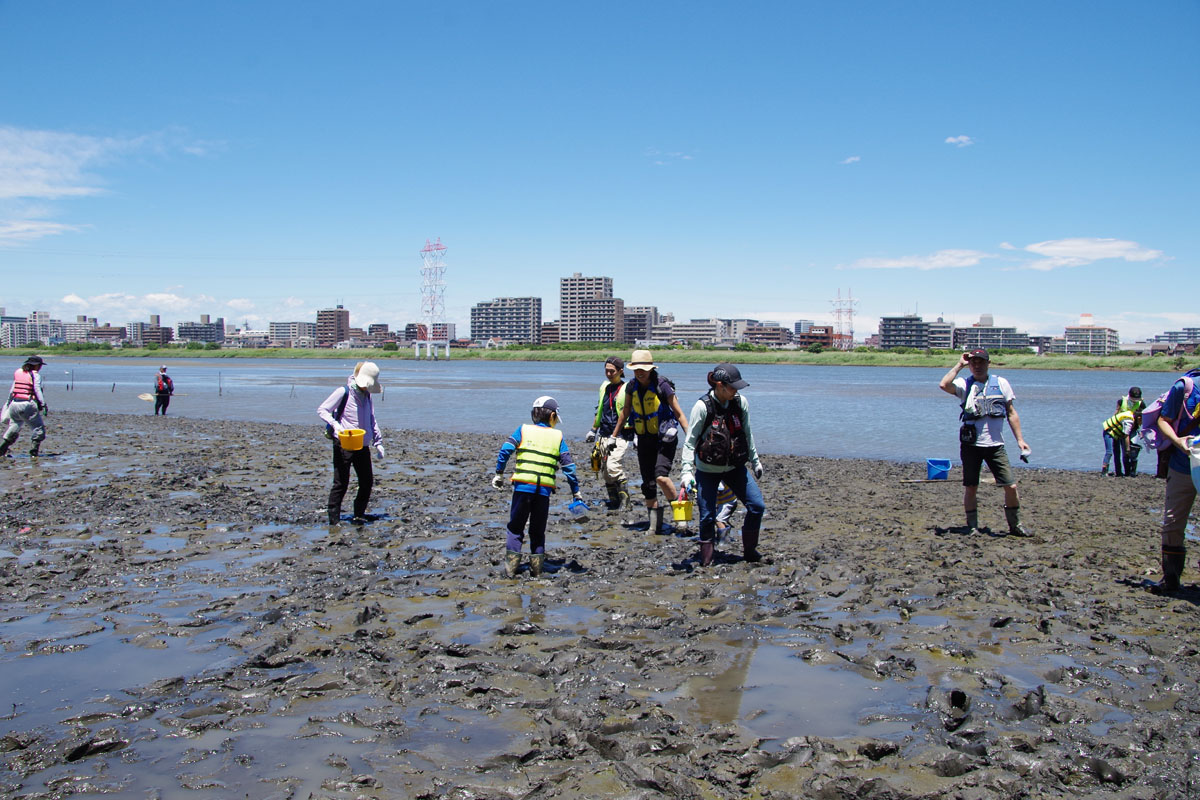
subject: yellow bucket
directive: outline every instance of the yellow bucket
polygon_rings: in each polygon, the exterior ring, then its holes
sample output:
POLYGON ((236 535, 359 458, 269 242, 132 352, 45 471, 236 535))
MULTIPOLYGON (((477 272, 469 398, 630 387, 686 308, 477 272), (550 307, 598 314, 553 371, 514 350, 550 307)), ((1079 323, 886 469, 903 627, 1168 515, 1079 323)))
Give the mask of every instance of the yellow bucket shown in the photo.
POLYGON ((689 521, 693 519, 693 502, 690 500, 677 500, 671 502, 672 515, 672 519, 677 522, 689 521))
POLYGON ((362 450, 365 432, 363 429, 353 428, 355 429, 345 429, 339 432, 338 437, 339 444, 342 449, 349 451, 362 450))

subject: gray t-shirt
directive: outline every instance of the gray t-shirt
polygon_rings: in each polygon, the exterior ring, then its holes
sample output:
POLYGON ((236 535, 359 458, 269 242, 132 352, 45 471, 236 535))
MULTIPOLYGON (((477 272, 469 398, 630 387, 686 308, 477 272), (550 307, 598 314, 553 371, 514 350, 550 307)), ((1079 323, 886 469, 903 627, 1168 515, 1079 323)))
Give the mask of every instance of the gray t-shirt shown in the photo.
MULTIPOLYGON (((989 399, 999 402, 1001 401, 1006 405, 1014 400, 1015 396, 1008 381, 1004 377, 990 376, 986 382, 972 381, 969 398, 967 392, 968 377, 955 377, 954 384, 956 397, 962 402, 969 399, 972 403, 981 395, 985 406, 989 399), (996 386, 1000 394, 996 395, 996 386), (993 387, 988 387, 989 382, 993 387)), ((976 446, 990 447, 1003 445, 1003 431, 1007 416, 993 417, 988 416, 971 421, 975 425, 977 434, 976 446)))

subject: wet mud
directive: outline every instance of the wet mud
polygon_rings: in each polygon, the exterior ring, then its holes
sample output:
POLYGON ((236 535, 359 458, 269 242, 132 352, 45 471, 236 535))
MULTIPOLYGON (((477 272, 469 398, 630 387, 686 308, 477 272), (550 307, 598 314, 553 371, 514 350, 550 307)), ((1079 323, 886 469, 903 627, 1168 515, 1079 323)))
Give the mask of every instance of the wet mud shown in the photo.
POLYGON ((330 456, 319 427, 68 413, 51 416, 44 457, 33 461, 21 446, 0 464, 0 794, 6 797, 499 798, 1186 798, 1200 786, 1200 667, 1196 587, 1162 598, 1142 586, 1156 575, 1162 482, 1050 470, 1021 469, 1022 502, 1031 538, 1007 537, 999 489, 982 486, 979 535, 963 532, 957 467, 948 482, 922 483, 925 465, 765 456, 763 562, 745 563, 735 537, 710 568, 697 567, 695 540, 625 529, 602 505, 602 486, 584 469, 584 494, 594 508, 586 521, 571 517, 560 494, 552 507, 546 575, 501 578, 509 494, 486 486, 500 438, 391 430, 368 525, 323 524, 330 456))

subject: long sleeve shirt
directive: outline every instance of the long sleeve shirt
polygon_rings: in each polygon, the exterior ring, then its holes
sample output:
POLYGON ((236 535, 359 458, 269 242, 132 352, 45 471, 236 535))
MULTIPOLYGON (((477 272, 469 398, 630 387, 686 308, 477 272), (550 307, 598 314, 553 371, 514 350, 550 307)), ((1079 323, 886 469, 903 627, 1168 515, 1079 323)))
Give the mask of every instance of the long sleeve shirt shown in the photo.
MULTIPOLYGON (((576 467, 564 437, 560 444, 559 457, 559 467, 570 486, 572 494, 580 492, 580 485, 577 476, 576 467)), ((503 473, 507 463, 515 453, 522 441, 522 430, 523 426, 519 426, 506 440, 502 445, 498 453, 495 472, 499 475, 503 473)), ((535 486, 529 484, 513 483, 514 491, 533 493, 549 496, 553 491, 553 487, 535 486)), ((540 427, 550 427, 544 423, 536 423, 540 427)))
POLYGON ((318 416, 337 431, 344 429, 358 428, 364 430, 364 446, 371 447, 383 444, 383 438, 374 414, 371 395, 354 386, 351 378, 345 387, 335 390, 317 409, 318 416), (345 393, 346 403, 340 422, 333 417, 345 393))
MULTIPOLYGON (((702 399, 698 399, 689 414, 688 427, 688 435, 685 440, 682 458, 682 465, 684 470, 692 468, 704 472, 728 472, 738 467, 730 466, 719 466, 708 464, 696 458, 695 451, 705 430, 708 417, 707 407, 702 399)), ((748 463, 752 465, 759 461, 751 425, 748 401, 740 392, 730 402, 740 404, 743 427, 748 451, 748 463)), ((713 402, 723 410, 729 408, 728 404, 723 405, 717 400, 715 395, 710 392, 713 402)))

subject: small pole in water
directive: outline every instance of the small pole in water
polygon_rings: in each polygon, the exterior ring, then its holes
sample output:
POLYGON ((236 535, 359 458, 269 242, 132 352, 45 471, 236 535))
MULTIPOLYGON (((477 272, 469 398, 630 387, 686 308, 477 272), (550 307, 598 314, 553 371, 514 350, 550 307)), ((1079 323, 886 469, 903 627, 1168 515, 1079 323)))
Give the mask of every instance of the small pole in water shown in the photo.
POLYGON ((110 392, 115 392, 115 388, 116 384, 114 382, 112 385, 112 390, 111 388, 110 392))
POLYGON ((219 388, 218 395, 221 396, 222 392, 221 378, 221 374, 222 373, 218 372, 218 382, 219 388))

